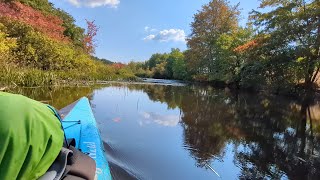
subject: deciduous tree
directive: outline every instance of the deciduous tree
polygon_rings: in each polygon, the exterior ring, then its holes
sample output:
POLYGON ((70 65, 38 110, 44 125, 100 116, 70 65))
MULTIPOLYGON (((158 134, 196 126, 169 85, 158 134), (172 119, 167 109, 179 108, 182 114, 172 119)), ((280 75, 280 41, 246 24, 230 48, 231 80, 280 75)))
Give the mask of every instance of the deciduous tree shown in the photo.
MULTIPOLYGON (((270 57, 286 52, 291 49, 294 53, 294 56, 291 60, 292 63, 298 63, 297 68, 302 70, 301 78, 304 82, 306 88, 311 90, 312 85, 315 81, 320 69, 320 0, 263 0, 261 3, 260 8, 268 8, 272 10, 264 12, 253 11, 252 18, 254 20, 254 24, 259 28, 261 34, 268 34, 269 37, 265 43, 265 46, 269 53, 270 57)), ((291 68, 287 65, 280 68, 291 68)))
POLYGON ((83 40, 84 47, 85 51, 89 54, 93 54, 95 53, 95 49, 97 45, 96 42, 95 38, 99 29, 97 25, 96 26, 95 21, 90 21, 86 20, 87 24, 87 31, 83 40))
POLYGON ((223 45, 219 43, 219 39, 229 36, 238 28, 238 22, 240 13, 238 5, 232 6, 228 1, 224 0, 211 0, 208 4, 203 6, 201 10, 194 16, 194 21, 191 25, 192 31, 191 35, 188 40, 188 44, 189 50, 187 54, 188 67, 194 66, 193 71, 196 72, 196 75, 208 75, 209 79, 207 80, 215 80, 218 78, 214 76, 221 67, 224 53, 223 45))

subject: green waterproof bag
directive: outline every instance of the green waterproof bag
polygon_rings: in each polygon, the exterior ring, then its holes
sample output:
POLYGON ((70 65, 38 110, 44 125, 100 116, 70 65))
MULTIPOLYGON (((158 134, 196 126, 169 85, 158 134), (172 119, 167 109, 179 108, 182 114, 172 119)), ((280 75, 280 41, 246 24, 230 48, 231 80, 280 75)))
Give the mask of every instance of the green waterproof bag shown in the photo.
POLYGON ((58 155, 63 145, 64 136, 60 121, 58 120, 53 111, 44 104, 23 96, 0 92, 0 180, 23 179, 30 180, 37 179, 47 171, 58 155))

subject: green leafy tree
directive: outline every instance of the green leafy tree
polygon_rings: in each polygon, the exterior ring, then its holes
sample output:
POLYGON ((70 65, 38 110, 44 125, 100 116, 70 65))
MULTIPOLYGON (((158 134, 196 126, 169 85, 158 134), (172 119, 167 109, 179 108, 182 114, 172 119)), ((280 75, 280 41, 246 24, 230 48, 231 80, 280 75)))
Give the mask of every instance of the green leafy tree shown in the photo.
POLYGON ((186 66, 186 62, 185 62, 184 58, 179 58, 174 61, 172 69, 173 69, 173 78, 176 79, 184 80, 188 79, 188 75, 186 66))
POLYGON ((52 14, 54 11, 55 10, 54 5, 47 0, 10 0, 13 1, 20 1, 20 2, 29 6, 33 8, 49 14, 52 14))
POLYGON ((83 43, 85 30, 82 28, 75 25, 75 21, 73 17, 66 12, 61 9, 55 9, 55 10, 54 14, 59 17, 63 20, 63 25, 65 28, 65 30, 63 34, 71 39, 75 45, 83 48, 83 43))
POLYGON ((167 59, 166 60, 167 63, 165 69, 166 67, 166 73, 167 79, 168 77, 170 79, 175 78, 174 75, 175 71, 174 66, 177 60, 180 59, 184 59, 184 55, 183 54, 180 50, 181 49, 176 48, 172 48, 170 53, 167 59))
POLYGON ((166 54, 155 53, 157 54, 153 54, 150 58, 147 63, 149 69, 155 68, 158 65, 156 64, 160 64, 167 61, 165 60, 168 58, 168 54, 164 53, 166 54))
POLYGON ((253 36, 253 31, 251 27, 244 28, 240 27, 229 33, 221 34, 216 43, 220 50, 220 52, 217 56, 215 63, 215 67, 213 72, 209 76, 210 79, 227 82, 225 83, 229 84, 234 84, 238 85, 239 81, 240 70, 247 64, 247 60, 242 58, 238 56, 235 50, 238 46, 250 40, 253 36))
POLYGON ((219 70, 225 65, 222 63, 225 56, 224 47, 220 42, 226 39, 238 28, 238 21, 240 13, 238 5, 234 6, 230 5, 226 0, 214 0, 203 6, 201 10, 194 16, 194 22, 191 23, 192 31, 191 35, 188 41, 189 52, 187 53, 188 67, 192 67, 193 65, 192 71, 197 75, 207 75, 208 80, 224 80, 215 74, 220 74, 219 70))
POLYGON ((268 8, 272 10, 264 12, 253 11, 252 18, 254 20, 254 24, 259 28, 261 34, 267 34, 269 37, 263 45, 267 49, 269 53, 265 53, 270 57, 281 56, 285 53, 292 50, 294 53, 290 63, 289 61, 286 66, 278 67, 287 69, 293 67, 289 65, 292 64, 297 63, 296 69, 301 70, 299 75, 298 70, 295 74, 298 81, 303 79, 305 87, 310 90, 318 75, 320 67, 319 61, 320 53, 320 4, 318 0, 313 0, 309 1, 303 0, 263 0, 261 3, 260 8, 268 8))
POLYGON ((152 69, 153 73, 153 77, 156 78, 157 78, 161 79, 166 78, 166 64, 167 62, 165 61, 163 62, 155 65, 157 66, 152 69))

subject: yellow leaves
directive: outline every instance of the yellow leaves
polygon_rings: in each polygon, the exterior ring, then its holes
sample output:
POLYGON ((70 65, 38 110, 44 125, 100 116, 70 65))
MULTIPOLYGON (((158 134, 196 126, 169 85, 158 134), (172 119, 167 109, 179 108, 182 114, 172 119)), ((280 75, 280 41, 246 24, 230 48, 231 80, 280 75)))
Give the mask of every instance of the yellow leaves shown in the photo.
POLYGON ((0 24, 0 52, 1 54, 6 53, 8 53, 11 48, 15 48, 17 46, 16 41, 16 39, 14 38, 9 38, 7 33, 6 32, 6 28, 1 22, 0 24))
POLYGON ((270 100, 266 99, 265 99, 261 101, 261 106, 262 104, 264 108, 265 106, 265 108, 269 107, 270 103, 270 100))
POLYGON ((33 48, 31 44, 27 44, 26 48, 25 49, 27 53, 33 56, 36 54, 36 50, 33 48))
POLYGON ((299 63, 300 63, 306 60, 306 57, 300 57, 295 61, 299 63))
POLYGON ((221 47, 222 49, 227 50, 230 48, 234 40, 234 37, 231 37, 233 36, 226 33, 222 34, 218 39, 218 43, 221 47))

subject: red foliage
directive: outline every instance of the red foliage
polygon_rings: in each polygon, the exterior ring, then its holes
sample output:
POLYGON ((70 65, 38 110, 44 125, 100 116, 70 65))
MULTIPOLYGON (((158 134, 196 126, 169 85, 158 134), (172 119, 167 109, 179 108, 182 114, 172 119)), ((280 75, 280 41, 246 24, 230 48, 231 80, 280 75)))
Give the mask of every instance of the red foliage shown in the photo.
POLYGON ((83 42, 85 50, 88 54, 93 54, 95 53, 95 49, 97 45, 96 44, 95 39, 94 39, 97 34, 99 28, 95 25, 94 21, 90 21, 86 20, 87 24, 87 32, 84 38, 83 42))
POLYGON ((68 41, 68 38, 63 35, 65 28, 62 26, 63 22, 60 18, 55 16, 49 15, 45 15, 41 12, 30 7, 22 4, 18 2, 8 3, 1 2, 0 5, 0 16, 4 17, 8 17, 11 19, 17 20, 30 25, 40 32, 44 33, 50 37, 57 40, 62 41, 68 41))
POLYGON ((120 63, 115 63, 111 65, 113 66, 112 67, 118 70, 123 68, 127 65, 120 63))

